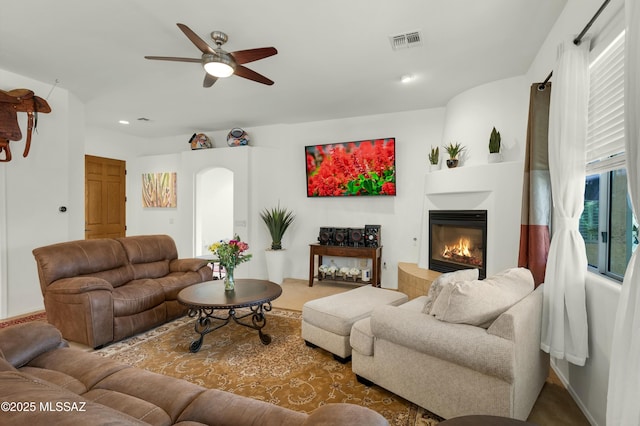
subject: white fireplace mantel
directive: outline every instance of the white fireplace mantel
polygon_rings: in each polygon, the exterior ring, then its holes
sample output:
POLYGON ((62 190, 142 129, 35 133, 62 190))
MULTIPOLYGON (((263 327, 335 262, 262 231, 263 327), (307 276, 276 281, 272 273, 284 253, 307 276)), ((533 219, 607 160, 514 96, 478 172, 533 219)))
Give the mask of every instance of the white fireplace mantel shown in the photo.
POLYGON ((518 257, 521 217, 522 191, 524 167, 523 162, 505 162, 436 170, 425 175, 424 204, 418 266, 428 270, 429 237, 428 210, 487 210, 487 276, 508 268, 517 266, 518 257))

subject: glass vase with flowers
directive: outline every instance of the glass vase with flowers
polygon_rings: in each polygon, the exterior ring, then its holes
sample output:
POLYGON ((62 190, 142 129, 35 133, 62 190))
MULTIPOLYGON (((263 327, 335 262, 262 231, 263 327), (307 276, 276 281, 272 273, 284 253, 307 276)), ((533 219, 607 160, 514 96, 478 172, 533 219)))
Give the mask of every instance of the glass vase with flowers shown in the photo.
POLYGON ((245 242, 243 242, 239 236, 235 235, 233 239, 227 240, 222 240, 212 244, 209 249, 218 259, 220 266, 224 268, 225 272, 224 282, 226 291, 231 291, 235 289, 234 272, 236 266, 244 262, 249 261, 253 255, 245 252, 249 249, 249 245, 245 242))

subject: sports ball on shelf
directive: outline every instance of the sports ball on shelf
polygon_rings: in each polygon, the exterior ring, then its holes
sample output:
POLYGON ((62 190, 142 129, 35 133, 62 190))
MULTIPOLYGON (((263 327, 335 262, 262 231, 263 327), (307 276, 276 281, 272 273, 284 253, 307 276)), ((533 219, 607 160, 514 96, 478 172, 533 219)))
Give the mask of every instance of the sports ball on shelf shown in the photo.
POLYGON ((249 136, 243 129, 239 128, 234 128, 227 134, 227 144, 231 147, 248 145, 249 141, 249 136))

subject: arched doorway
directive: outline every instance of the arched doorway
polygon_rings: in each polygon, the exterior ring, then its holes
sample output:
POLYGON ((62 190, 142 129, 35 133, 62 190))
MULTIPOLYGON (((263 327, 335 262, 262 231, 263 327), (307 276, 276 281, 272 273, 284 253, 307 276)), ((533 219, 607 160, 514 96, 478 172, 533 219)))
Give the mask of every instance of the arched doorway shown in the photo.
POLYGON ((197 172, 195 182, 195 251, 196 255, 204 255, 209 254, 207 247, 214 242, 224 239, 233 238, 234 213, 233 209, 234 201, 234 175, 231 170, 224 168, 211 168, 197 172))

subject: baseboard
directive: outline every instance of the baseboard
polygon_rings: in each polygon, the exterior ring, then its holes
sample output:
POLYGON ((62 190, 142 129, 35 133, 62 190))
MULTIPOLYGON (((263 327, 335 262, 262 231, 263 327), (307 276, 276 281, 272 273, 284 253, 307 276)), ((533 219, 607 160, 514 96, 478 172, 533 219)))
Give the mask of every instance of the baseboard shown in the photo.
POLYGON ((588 409, 583 403, 569 382, 566 378, 562 373, 559 368, 556 368, 555 362, 553 358, 551 358, 550 365, 554 372, 567 390, 569 394, 576 403, 578 407, 586 417, 589 423, 593 426, 600 426, 595 420, 591 414, 588 409))

